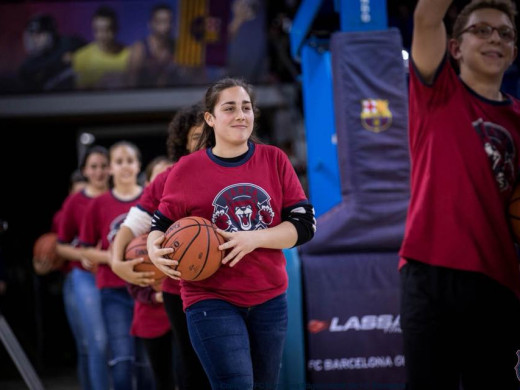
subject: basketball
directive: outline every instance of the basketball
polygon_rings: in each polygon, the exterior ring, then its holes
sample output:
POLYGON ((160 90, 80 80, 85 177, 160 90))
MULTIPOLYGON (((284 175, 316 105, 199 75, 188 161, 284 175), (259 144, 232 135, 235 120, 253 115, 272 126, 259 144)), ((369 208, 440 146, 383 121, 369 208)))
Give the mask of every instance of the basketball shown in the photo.
POLYGON ((48 232, 38 237, 34 244, 33 249, 33 258, 37 261, 51 261, 53 265, 51 269, 55 270, 61 267, 65 260, 56 253, 57 234, 53 232, 48 232))
POLYGON ((156 282, 151 286, 153 287, 160 283, 166 275, 155 266, 151 261, 148 255, 147 248, 147 240, 148 234, 143 234, 132 239, 127 246, 125 252, 125 260, 130 260, 143 257, 144 261, 138 264, 133 268, 137 272, 146 272, 151 271, 155 273, 152 277, 156 282))
POLYGON ((216 226, 208 220, 202 217, 190 216, 178 220, 171 225, 165 233, 165 238, 162 244, 163 248, 169 247, 175 249, 171 254, 167 255, 170 259, 178 261, 178 265, 174 269, 181 272, 181 279, 189 281, 201 281, 213 275, 218 269, 224 256, 225 252, 218 249, 219 245, 223 244, 225 240, 221 235, 216 232, 216 226))
POLYGON ((508 218, 513 236, 515 242, 520 244, 520 185, 517 185, 514 190, 509 202, 508 209, 508 218))

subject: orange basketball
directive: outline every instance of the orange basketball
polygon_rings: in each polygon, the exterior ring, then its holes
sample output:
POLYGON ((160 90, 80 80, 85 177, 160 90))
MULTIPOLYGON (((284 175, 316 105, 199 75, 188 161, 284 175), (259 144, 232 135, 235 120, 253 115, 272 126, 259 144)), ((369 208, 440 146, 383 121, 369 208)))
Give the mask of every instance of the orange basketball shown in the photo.
POLYGON ((38 237, 34 244, 33 249, 33 258, 37 261, 51 261, 53 265, 51 269, 55 270, 61 267, 65 260, 56 253, 57 234, 53 232, 48 232, 38 237))
POLYGON ((509 202, 508 211, 508 218, 511 228, 512 233, 515 241, 520 244, 520 185, 517 185, 514 190, 509 202))
POLYGON ((147 240, 148 234, 144 234, 133 238, 127 246, 125 252, 125 260, 129 260, 143 257, 144 261, 138 264, 133 268, 137 272, 144 272, 151 271, 155 273, 152 277, 156 282, 152 286, 160 285, 160 283, 166 275, 155 266, 151 261, 148 255, 147 248, 147 240))
POLYGON ((225 242, 224 238, 216 232, 216 226, 208 220, 202 217, 190 216, 178 220, 171 225, 165 233, 165 238, 162 244, 162 248, 169 247, 174 248, 174 252, 168 255, 171 260, 177 260, 179 264, 174 268, 181 273, 181 278, 190 281, 201 281, 213 275, 218 269, 224 256, 224 251, 219 250, 217 247, 225 242))

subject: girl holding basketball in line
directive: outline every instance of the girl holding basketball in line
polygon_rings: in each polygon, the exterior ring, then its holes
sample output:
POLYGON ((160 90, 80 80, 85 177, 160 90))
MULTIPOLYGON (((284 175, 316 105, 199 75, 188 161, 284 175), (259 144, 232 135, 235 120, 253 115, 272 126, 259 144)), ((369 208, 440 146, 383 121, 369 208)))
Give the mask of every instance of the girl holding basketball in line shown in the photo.
MULTIPOLYGON (((155 390, 171 390, 176 388, 176 377, 174 367, 173 350, 173 337, 166 312, 164 307, 162 293, 159 285, 147 286, 141 286, 127 282, 127 288, 134 301, 134 309, 130 333, 134 337, 139 338, 145 347, 154 376, 155 390)), ((172 165, 166 156, 160 156, 150 161, 145 170, 146 175, 145 190, 156 176, 172 165)), ((113 249, 117 239, 118 232, 111 249, 113 249)), ((145 244, 143 239, 143 247, 139 246, 140 254, 145 244)), ((131 241, 130 245, 135 247, 131 241)), ((125 245, 125 250, 129 247, 125 245)))
MULTIPOLYGON (((187 327, 186 316, 184 312, 180 295, 179 281, 172 281, 169 291, 162 291, 162 296, 173 334, 174 348, 171 348, 171 343, 162 342, 162 347, 170 347, 168 353, 158 346, 160 339, 149 339, 145 342, 153 367, 154 361, 158 361, 156 368, 161 369, 163 363, 174 354, 179 390, 205 390, 210 388, 210 384, 190 341, 187 327)), ((131 208, 129 213, 117 234, 112 247, 112 259, 111 266, 115 273, 128 282, 140 286, 148 286, 156 281, 150 278, 152 272, 137 272, 133 270, 134 266, 143 261, 142 258, 127 261, 123 261, 125 249, 133 238, 149 232, 153 214, 159 204, 165 182, 171 167, 164 172, 160 174, 145 188, 137 206, 131 208)), ((202 132, 203 116, 202 104, 195 104, 178 111, 169 125, 167 144, 168 155, 172 161, 178 161, 181 157, 195 151, 202 132)))
POLYGON ((207 279, 196 282, 180 281, 181 295, 187 319, 190 338, 213 388, 253 389, 253 386, 276 389, 287 328, 287 310, 286 291, 288 283, 285 258, 282 249, 302 244, 313 237, 315 228, 314 212, 306 197, 288 157, 278 148, 254 142, 253 134, 255 116, 255 102, 250 85, 238 79, 226 78, 211 85, 205 96, 205 122, 199 146, 203 148, 181 159, 170 171, 158 209, 154 215, 148 241, 148 254, 155 265, 170 277, 163 282, 163 291, 169 291, 183 275, 171 268, 178 263, 164 257, 174 250, 161 247, 165 232, 174 221, 187 216, 200 216, 214 222, 227 241, 218 248, 227 252, 218 271, 207 279))
POLYGON ((82 174, 87 180, 87 185, 83 190, 69 195, 64 201, 58 228, 58 236, 57 253, 67 260, 62 270, 66 273, 63 285, 63 296, 67 318, 77 345, 78 375, 81 389, 104 390, 109 387, 109 380, 107 354, 107 339, 105 327, 102 317, 100 293, 96 286, 94 273, 83 265, 84 250, 78 246, 78 239, 80 228, 89 204, 96 198, 106 192, 109 186, 109 162, 108 152, 103 146, 91 146, 82 157, 79 168, 82 174))
POLYGON ((91 256, 89 252, 85 253, 88 260, 97 265, 96 284, 100 290, 102 314, 108 338, 109 354, 109 367, 114 390, 125 390, 134 389, 134 377, 138 389, 153 389, 153 379, 144 348, 130 333, 134 302, 126 288, 126 282, 113 273, 109 265, 110 258, 109 247, 116 233, 131 207, 137 203, 142 193, 142 189, 137 180, 140 171, 141 157, 139 149, 132 143, 125 141, 120 141, 111 146, 109 153, 110 174, 113 180, 113 188, 109 191, 93 200, 89 205, 82 223, 79 237, 81 246, 94 247, 99 244, 102 251, 102 256, 97 255, 91 256))
MULTIPOLYGON (((69 266, 66 261, 62 264, 61 260, 64 259, 60 256, 60 262, 56 263, 52 258, 33 258, 33 267, 37 275, 45 275, 52 271, 60 270, 66 274, 69 270, 69 266)), ((69 192, 67 197, 84 189, 88 183, 87 178, 83 175, 79 169, 73 171, 70 177, 69 192)), ((57 235, 59 231, 59 225, 63 215, 63 203, 59 210, 54 213, 52 220, 51 228, 50 232, 57 235)))

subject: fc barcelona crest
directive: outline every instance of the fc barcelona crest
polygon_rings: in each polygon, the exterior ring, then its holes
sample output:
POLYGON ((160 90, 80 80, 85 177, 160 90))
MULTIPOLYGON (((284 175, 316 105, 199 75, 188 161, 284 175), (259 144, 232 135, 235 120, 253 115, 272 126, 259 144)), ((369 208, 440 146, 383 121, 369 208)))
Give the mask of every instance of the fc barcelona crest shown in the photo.
POLYGON ((362 126, 367 130, 377 133, 387 130, 390 126, 392 122, 392 114, 388 106, 389 105, 388 100, 376 99, 363 99, 361 102, 362 109, 360 117, 362 126))

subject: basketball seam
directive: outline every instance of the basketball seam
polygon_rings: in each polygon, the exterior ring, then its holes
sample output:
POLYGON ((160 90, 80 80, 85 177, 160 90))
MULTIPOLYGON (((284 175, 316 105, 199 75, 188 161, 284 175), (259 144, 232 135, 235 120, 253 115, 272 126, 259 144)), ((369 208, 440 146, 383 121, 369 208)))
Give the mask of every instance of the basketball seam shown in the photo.
MULTIPOLYGON (((195 226, 199 227, 197 233, 189 242, 186 246, 184 251, 177 260, 178 264, 172 269, 177 270, 180 265, 182 260, 185 256, 189 249, 197 238, 201 232, 203 226, 206 227, 207 241, 206 256, 200 271, 191 279, 184 279, 190 281, 195 281, 205 269, 209 256, 210 238, 208 229, 209 227, 213 231, 217 238, 219 245, 221 244, 221 239, 220 241, 219 236, 215 230, 215 226, 211 223, 209 224, 204 221, 201 222, 199 219, 191 217, 185 217, 182 219, 187 220, 194 221, 195 223, 183 226, 176 230, 173 236, 174 237, 181 231, 189 227, 195 226)), ((171 247, 171 243, 175 240, 169 237, 167 241, 163 242, 162 247, 171 247)), ((221 261, 223 258, 225 252, 221 251, 221 261)))
POLYGON ((206 235, 208 239, 207 238, 206 255, 203 264, 200 271, 197 274, 192 280, 196 280, 198 277, 202 272, 205 269, 209 255, 210 243, 211 243, 209 235, 209 232, 206 225, 206 235))
MULTIPOLYGON (((199 224, 195 224, 197 225, 189 225, 192 226, 196 226, 199 228, 197 233, 190 241, 187 245, 186 248, 179 259, 177 260, 178 262, 177 266, 175 268, 176 271, 180 265, 182 260, 186 254, 186 253, 200 233, 201 229, 199 224)), ((181 230, 180 228, 179 231, 181 230)))

